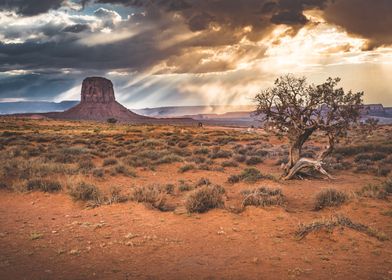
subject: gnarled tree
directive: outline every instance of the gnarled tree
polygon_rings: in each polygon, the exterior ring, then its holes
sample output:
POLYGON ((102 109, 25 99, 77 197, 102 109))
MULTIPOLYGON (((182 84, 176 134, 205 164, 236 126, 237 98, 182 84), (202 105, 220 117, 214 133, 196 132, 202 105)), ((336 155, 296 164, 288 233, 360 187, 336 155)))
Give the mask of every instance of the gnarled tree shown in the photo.
POLYGON ((256 95, 257 109, 256 113, 260 116, 266 127, 280 135, 286 136, 289 141, 289 158, 287 163, 284 167, 284 179, 291 179, 300 171, 305 168, 313 168, 327 176, 329 178, 333 178, 322 168, 323 160, 332 153, 336 142, 339 138, 345 136, 351 125, 357 122, 360 116, 360 110, 362 106, 362 100, 363 92, 354 93, 350 91, 345 93, 343 89, 337 87, 341 78, 329 78, 322 84, 318 85, 308 84, 305 77, 296 77, 292 75, 287 75, 281 77, 276 80, 274 86, 262 91, 256 95), (321 131, 328 140, 328 145, 320 153, 315 160, 301 157, 302 148, 304 144, 315 131, 321 131))

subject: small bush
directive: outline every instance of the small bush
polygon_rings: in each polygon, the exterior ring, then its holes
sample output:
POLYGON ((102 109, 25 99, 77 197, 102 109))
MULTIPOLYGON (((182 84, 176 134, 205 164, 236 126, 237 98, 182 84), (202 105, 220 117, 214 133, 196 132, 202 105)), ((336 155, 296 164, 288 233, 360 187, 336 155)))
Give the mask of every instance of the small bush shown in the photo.
POLYGON ((179 149, 180 148, 184 148, 188 146, 189 145, 188 142, 182 141, 181 140, 178 144, 179 149))
POLYGON ((205 185, 210 185, 211 183, 209 179, 207 178, 202 177, 202 179, 201 177, 197 183, 196 182, 196 187, 199 187, 205 185))
POLYGON ((5 190, 9 189, 8 185, 6 183, 2 182, 0 182, 0 190, 5 190))
POLYGON ((109 191, 109 198, 107 199, 107 203, 109 204, 122 203, 127 201, 128 199, 128 197, 121 194, 121 188, 119 187, 111 187, 109 191))
POLYGON ((190 194, 185 203, 186 210, 190 213, 195 213, 193 212, 201 213, 206 212, 210 209, 222 207, 224 204, 222 191, 222 187, 212 186, 205 186, 196 190, 194 193, 190 194))
POLYGON ((179 168, 179 172, 182 173, 184 173, 188 171, 196 169, 196 167, 192 164, 188 164, 184 165, 179 168))
POLYGON ((29 191, 34 191, 53 192, 57 192, 61 190, 62 188, 61 184, 57 181, 45 180, 39 179, 35 179, 33 180, 29 180, 26 185, 26 190, 29 191))
POLYGON ((151 186, 143 187, 137 187, 133 192, 131 196, 131 199, 137 202, 147 203, 153 207, 162 211, 166 211, 170 209, 167 208, 166 201, 166 193, 167 193, 166 189, 158 185, 149 185, 151 186))
POLYGON ((222 167, 238 167, 238 163, 234 161, 223 161, 221 164, 222 167))
POLYGON ((109 159, 104 159, 103 163, 103 167, 104 166, 114 165, 118 163, 117 159, 113 158, 107 158, 109 159))
POLYGON ((107 121, 107 123, 112 124, 118 123, 116 122, 119 121, 115 118, 108 118, 107 121))
POLYGON ((166 155, 164 156, 155 163, 160 164, 167 164, 177 162, 181 162, 183 161, 181 157, 174 154, 169 154, 171 155, 166 155))
POLYGON ((179 183, 178 189, 180 192, 184 192, 188 191, 193 190, 193 187, 189 184, 184 181, 185 180, 180 180, 179 183))
POLYGON ((362 188, 357 194, 361 196, 366 197, 380 199, 387 199, 388 196, 392 194, 392 177, 384 182, 378 185, 370 184, 367 185, 362 188))
POLYGON ((210 155, 211 160, 212 159, 225 158, 229 158, 233 155, 232 154, 230 151, 222 150, 217 150, 219 151, 214 151, 214 153, 210 155))
POLYGON ((113 168, 113 173, 116 174, 121 174, 125 176, 132 177, 136 177, 136 173, 134 171, 123 165, 118 165, 113 168))
POLYGON ((207 148, 200 148, 195 150, 192 152, 196 155, 208 155, 209 153, 209 149, 207 148))
POLYGON ((263 162, 263 159, 261 157, 255 156, 254 156, 250 157, 250 158, 246 160, 246 164, 249 165, 256 165, 263 162))
POLYGON ((268 179, 272 180, 276 179, 272 176, 270 175, 263 175, 258 169, 254 168, 247 168, 243 170, 241 174, 237 175, 232 175, 228 178, 228 182, 231 183, 237 183, 240 181, 244 181, 249 183, 253 183, 258 181, 259 180, 264 179, 268 179))
POLYGON ((243 202, 242 205, 245 206, 261 206, 261 207, 277 205, 281 205, 285 202, 284 196, 281 190, 282 189, 272 189, 264 187, 260 187, 253 190, 245 190, 240 193, 244 196, 243 202))
POLYGON ((379 166, 376 171, 377 174, 376 175, 381 177, 385 177, 389 175, 391 171, 391 168, 387 167, 383 167, 379 166))
POLYGON ((91 159, 87 159, 80 161, 78 164, 78 168, 81 172, 86 173, 94 168, 95 166, 91 159))
POLYGON ((173 184, 166 184, 164 187, 165 192, 168 194, 172 194, 174 193, 175 185, 173 184))
POLYGON ((246 156, 244 155, 239 154, 234 157, 234 158, 237 162, 242 163, 246 161, 246 156))
POLYGON ((241 181, 241 176, 239 175, 231 175, 230 177, 229 175, 228 182, 232 184, 237 183, 241 181))
POLYGON ((342 205, 344 203, 348 200, 348 195, 344 192, 333 189, 327 189, 318 193, 316 197, 316 200, 314 208, 316 210, 320 210, 326 207, 330 207, 342 205))
POLYGON ((73 200, 76 201, 89 201, 94 203, 98 205, 102 203, 102 196, 100 191, 96 186, 82 182, 77 185, 71 189, 69 193, 73 200))
POLYGON ((97 168, 93 169, 92 173, 94 177, 100 178, 104 177, 104 170, 100 168, 97 168))

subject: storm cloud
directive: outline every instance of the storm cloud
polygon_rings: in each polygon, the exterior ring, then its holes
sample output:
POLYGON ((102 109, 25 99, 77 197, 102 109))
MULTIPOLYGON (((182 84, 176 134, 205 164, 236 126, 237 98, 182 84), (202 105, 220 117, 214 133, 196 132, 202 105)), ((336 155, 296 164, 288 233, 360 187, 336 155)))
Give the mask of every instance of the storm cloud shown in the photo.
MULTIPOLYGON (((271 77, 268 68, 277 68, 276 62, 271 62, 271 56, 283 53, 286 57, 288 50, 295 53, 295 43, 314 30, 319 33, 328 32, 336 27, 345 41, 328 46, 328 41, 323 43, 323 49, 312 49, 319 57, 313 61, 310 65, 329 62, 328 53, 356 53, 360 60, 364 55, 358 52, 375 50, 379 47, 389 47, 392 43, 392 33, 388 27, 392 25, 392 1, 384 0, 231 0, 58 0, 45 1, 19 0, 14 1, 0 0, 0 75, 1 81, 0 98, 15 96, 22 98, 51 99, 77 85, 81 76, 117 73, 113 78, 132 94, 137 92, 138 100, 143 96, 141 89, 157 93, 164 83, 172 85, 170 95, 189 92, 202 82, 213 85, 212 76, 221 81, 216 87, 228 91, 231 86, 244 82, 246 88, 260 77, 271 77), (138 88, 126 86, 125 77, 132 79, 143 77, 142 81, 147 81, 148 85, 144 86, 139 82, 134 83, 138 88), (288 46, 283 45, 294 36, 303 36, 288 46), (258 75, 250 79, 235 73, 244 73, 258 75), (183 84, 168 83, 169 78, 183 84), (231 79, 220 79, 220 74, 231 79)), ((235 94, 227 92, 228 96, 239 96, 240 89, 236 87, 235 94)), ((313 44, 317 46, 321 43, 316 40, 313 44)), ((276 61, 287 61, 288 57, 276 61)))

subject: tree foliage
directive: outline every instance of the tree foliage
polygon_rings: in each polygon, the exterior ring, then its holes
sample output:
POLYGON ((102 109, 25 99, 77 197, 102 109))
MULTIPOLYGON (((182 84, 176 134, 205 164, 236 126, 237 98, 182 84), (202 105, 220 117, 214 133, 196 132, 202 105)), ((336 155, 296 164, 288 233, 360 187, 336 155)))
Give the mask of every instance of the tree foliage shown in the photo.
POLYGON ((269 129, 287 137, 290 145, 289 156, 289 161, 285 168, 286 176, 290 171, 301 159, 301 151, 304 144, 315 131, 321 131, 328 138, 329 144, 327 148, 319 155, 317 164, 321 166, 321 161, 331 153, 338 138, 344 136, 352 123, 359 121, 363 92, 352 93, 352 91, 346 92, 338 85, 340 78, 329 78, 323 83, 319 85, 309 84, 305 77, 296 77, 292 75, 287 75, 281 77, 276 80, 274 86, 262 91, 256 95, 255 100, 257 104, 257 115, 260 115, 262 120, 269 129))

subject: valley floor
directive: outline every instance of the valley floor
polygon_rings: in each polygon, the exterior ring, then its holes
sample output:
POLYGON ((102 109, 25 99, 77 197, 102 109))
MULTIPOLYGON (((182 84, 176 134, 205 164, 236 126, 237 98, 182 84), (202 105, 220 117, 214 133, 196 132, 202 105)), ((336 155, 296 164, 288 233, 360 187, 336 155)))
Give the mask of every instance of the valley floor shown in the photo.
MULTIPOLYGON (((195 128, 153 127, 132 127, 127 131, 121 126, 94 125, 99 127, 89 128, 90 124, 78 123, 42 122, 30 120, 12 120, 0 125, 2 136, 0 208, 0 279, 392 279, 392 209, 391 198, 379 199, 357 195, 365 185, 383 183, 388 178, 356 170, 354 159, 352 169, 332 171, 337 180, 332 181, 316 178, 302 180, 282 181, 277 179, 280 172, 274 153, 282 144, 281 140, 257 135, 250 136, 237 129, 206 128, 202 131, 195 128), (148 205, 130 200, 122 203, 97 205, 91 209, 82 201, 74 201, 69 194, 74 183, 82 180, 97 186, 104 194, 108 194, 110 186, 117 185, 127 195, 137 186, 174 184, 176 189, 167 197, 172 210, 163 212, 148 205), (250 167, 243 162, 227 167, 212 149, 219 141, 221 149, 231 152, 230 158, 235 159, 241 147, 263 146, 271 154, 264 156, 263 161, 252 166, 275 177, 260 179, 256 182, 228 183, 228 177, 250 167), (132 156, 137 154, 140 160, 140 141, 154 140, 171 142, 173 135, 183 138, 182 151, 188 149, 193 151, 178 162, 162 163, 148 156, 150 168, 135 166, 132 156), (195 184, 201 178, 206 178, 213 183, 225 187, 225 206, 202 213, 188 213, 184 205, 195 184), (61 147, 84 147, 91 157, 95 168, 103 168, 103 178, 96 178, 91 170, 86 173, 77 163, 80 159, 78 154, 75 162, 68 159, 61 164, 62 169, 50 167, 51 173, 42 172, 47 163, 60 164, 51 153, 61 147), (241 191, 261 186, 281 189, 285 197, 284 205, 268 207, 248 206, 237 212, 242 200, 241 191), (300 239, 295 235, 300 225, 340 215, 370 227, 375 232, 374 236, 345 227, 317 230, 300 239), (341 206, 314 211, 315 195, 329 187, 347 193, 350 199, 341 206), (21 190, 21 186, 38 177, 60 181, 64 190, 54 193, 21 190), (117 157, 118 163, 127 163, 136 175, 113 174, 112 165, 103 162, 123 149, 129 151, 129 155, 117 157), (193 160, 194 153, 201 146, 209 148, 209 154, 205 160, 211 159, 209 170, 202 170, 193 160), (180 172, 182 166, 190 161, 197 166, 185 172, 180 172), (29 163, 29 173, 26 167, 12 165, 13 159, 29 163), (185 183, 193 187, 188 190, 180 190, 185 183), (103 135, 98 143, 92 139, 98 134, 103 135), (129 141, 126 148, 116 144, 129 141), (32 150, 41 147, 38 157, 32 150), (217 132, 225 139, 212 136, 217 132), (211 146, 195 143, 196 139, 211 146), (15 146, 22 152, 15 154, 15 146), (24 158, 24 150, 30 154, 24 158), (86 134, 90 128, 90 138, 86 134)), ((389 137, 392 128, 384 127, 375 137, 375 143, 387 143, 383 137, 389 137)), ((180 151, 155 142, 154 151, 180 151)), ((258 152, 248 148, 247 157, 258 152)), ((311 144, 317 146, 323 144, 316 139, 311 144)), ((384 167, 390 164, 384 161, 384 167)))

